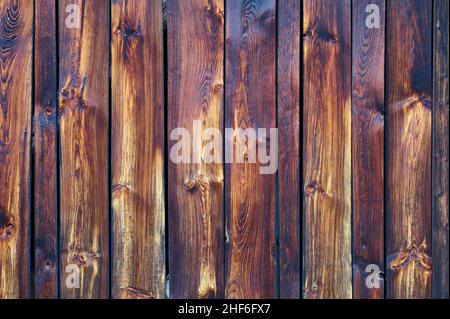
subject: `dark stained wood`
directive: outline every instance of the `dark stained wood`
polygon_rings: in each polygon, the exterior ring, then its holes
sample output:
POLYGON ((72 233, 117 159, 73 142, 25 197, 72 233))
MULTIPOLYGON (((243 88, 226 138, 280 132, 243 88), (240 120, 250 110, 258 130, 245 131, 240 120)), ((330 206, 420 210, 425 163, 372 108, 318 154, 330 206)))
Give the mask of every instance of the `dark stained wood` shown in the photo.
POLYGON ((431 186, 431 135, 432 131, 431 70, 431 37, 432 33, 431 22, 431 0, 392 0, 388 2, 387 17, 387 55, 388 67, 387 72, 388 116, 387 120, 388 130, 387 150, 388 154, 388 189, 386 190, 388 199, 387 222, 387 298, 431 298, 431 186))
POLYGON ((33 5, 32 1, 22 0, 1 0, 0 5, 0 70, 1 74, 0 83, 0 299, 7 298, 30 298, 30 243, 29 226, 30 204, 29 200, 30 180, 30 155, 32 80, 32 51, 33 5))
POLYGON ((164 129, 163 110, 164 106, 163 71, 162 7, 160 1, 122 0, 113 0, 111 28, 112 32, 112 167, 112 265, 112 298, 163 298, 165 277, 165 228, 164 187, 163 183, 164 171, 164 129))
POLYGON ((303 152, 304 206, 304 244, 304 275, 303 292, 305 298, 352 298, 351 233, 351 59, 351 10, 350 1, 305 0, 303 4, 304 72, 303 152))
POLYGON ((279 252, 280 266, 280 298, 290 298, 294 299, 300 297, 300 283, 301 279, 300 262, 300 214, 301 210, 300 197, 301 172, 300 167, 300 136, 299 132, 300 114, 300 65, 301 7, 300 0, 286 0, 278 2, 278 107, 279 151, 278 181, 279 187, 279 242, 280 248, 279 252))
MULTIPOLYGON (((275 201, 275 174, 260 174, 261 163, 249 163, 249 155, 252 148, 248 140, 243 141, 233 137, 234 158, 237 158, 240 146, 244 146, 244 163, 226 163, 226 298, 273 298, 277 296, 276 285, 275 201)), ((276 5, 274 0, 238 0, 227 2, 226 11, 226 115, 225 120, 226 128, 239 129, 256 128, 266 128, 267 130, 276 126, 276 81, 275 76, 276 64, 275 51, 276 5)), ((267 151, 259 147, 257 151, 267 151)))
POLYGON ((0 298, 131 298, 135 299, 188 298, 353 298, 358 299, 403 298, 449 298, 449 102, 449 0, 36 0, 0 0, 0 298), (277 127, 279 141, 259 136, 255 141, 240 139, 238 129, 268 129, 277 127), (263 175, 260 153, 272 151, 277 144, 277 172, 263 175), (176 163, 175 152, 181 144, 178 128, 188 133, 188 163, 176 163), (381 28, 367 28, 368 4, 380 6, 381 28), (367 279, 374 274, 376 264, 383 278, 378 289, 367 287, 367 279), (66 283, 75 276, 73 265, 80 268, 80 288, 70 288, 66 283), (70 27, 73 4, 80 8, 80 27, 70 27), (218 142, 223 149, 213 148, 216 163, 210 163, 212 142, 218 142), (194 134, 196 124, 203 132, 194 134))
POLYGON ((448 227, 449 223, 449 0, 434 0, 434 50, 433 54, 434 58, 433 83, 433 161, 432 165, 433 171, 433 246, 432 252, 433 260, 433 298, 449 299, 449 231, 448 227))
POLYGON ((209 128, 223 129, 223 92, 224 0, 205 1, 199 0, 170 0, 167 4, 168 54, 168 124, 169 150, 179 141, 169 139, 173 129, 184 128, 189 132, 191 149, 187 152, 191 163, 175 163, 169 158, 168 168, 169 178, 168 192, 170 245, 169 250, 170 298, 211 298, 223 296, 223 165, 219 163, 206 164, 203 159, 203 151, 194 156, 194 148, 203 149, 208 141, 193 137, 193 121, 199 120, 202 130, 209 128))
POLYGON ((61 294, 63 298, 106 298, 108 294, 108 265, 109 261, 108 234, 108 147, 107 134, 108 130, 109 86, 108 75, 109 53, 109 21, 110 7, 108 1, 86 0, 64 0, 59 2, 59 64, 60 160, 60 227, 61 294), (68 4, 75 4, 79 6, 81 14, 80 28, 70 28, 66 26, 67 18, 66 8, 68 4), (73 264, 80 268, 80 288, 68 288, 65 281, 72 272, 66 273, 66 267, 73 264))
POLYGON ((376 299, 383 298, 384 292, 384 280, 379 281, 379 288, 366 286, 366 277, 374 273, 368 265, 374 264, 384 273, 384 161, 384 89, 385 33, 385 0, 355 0, 353 4, 352 53, 352 160, 353 212, 353 298, 358 299, 376 299), (366 7, 373 4, 378 6, 380 15, 380 28, 368 28, 365 21, 372 11, 366 12, 366 7))
POLYGON ((58 297, 58 273, 58 255, 57 238, 58 234, 57 221, 57 99, 56 91, 57 89, 56 48, 56 9, 54 0, 37 0, 35 4, 35 35, 34 42, 35 46, 34 55, 35 71, 34 77, 35 87, 34 92, 35 96, 34 117, 34 166, 35 234, 35 259, 34 263, 35 277, 35 298, 52 299, 58 297))

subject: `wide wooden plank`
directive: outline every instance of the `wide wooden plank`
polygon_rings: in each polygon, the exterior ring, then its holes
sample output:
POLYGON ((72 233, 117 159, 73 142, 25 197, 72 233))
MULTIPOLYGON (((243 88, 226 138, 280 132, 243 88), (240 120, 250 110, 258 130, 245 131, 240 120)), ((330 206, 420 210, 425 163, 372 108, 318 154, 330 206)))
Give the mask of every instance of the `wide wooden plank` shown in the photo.
POLYGON ((206 145, 213 137, 194 133, 194 125, 202 131, 208 128, 223 129, 223 92, 224 0, 215 0, 207 2, 201 0, 169 0, 167 9, 168 51, 168 130, 170 155, 168 164, 169 174, 168 196, 170 245, 169 250, 170 298, 210 298, 223 296, 223 166, 220 162, 221 154, 215 149, 219 162, 207 163, 204 158, 206 145), (185 142, 190 144, 190 150, 186 147, 178 153, 176 145, 185 142), (177 154, 187 154, 187 158, 183 162, 177 163, 181 158, 177 154), (184 138, 177 135, 183 130, 188 133, 189 137, 184 138))
POLYGON ((351 48, 350 44, 351 32, 351 10, 350 1, 305 0, 303 4, 304 72, 303 155, 304 211, 303 236, 304 245, 303 290, 305 298, 352 298, 351 233, 351 66, 351 48))
POLYGON ((431 70, 432 57, 431 50, 432 29, 431 24, 431 0, 390 0, 387 7, 387 54, 388 68, 387 72, 388 100, 388 138, 387 143, 388 159, 388 177, 387 201, 388 205, 387 218, 387 292, 387 298, 431 298, 431 186, 431 135, 432 131, 431 70))
POLYGON ((279 254, 279 272, 280 298, 290 298, 294 299, 300 297, 300 283, 301 279, 300 262, 300 214, 301 210, 300 197, 301 172, 300 167, 300 135, 299 130, 300 116, 300 43, 301 7, 300 0, 287 0, 278 2, 278 118, 279 140, 279 165, 278 170, 279 200, 279 243, 280 247, 279 254))
POLYGON ((113 0, 111 25, 112 35, 112 125, 111 137, 112 208, 112 298, 163 298, 165 277, 165 217, 163 180, 164 176, 164 128, 163 111, 164 105, 163 70, 162 1, 120 0, 113 0))
POLYGON ((433 298, 449 299, 449 232, 448 228, 449 222, 449 0, 434 0, 434 50, 433 55, 434 59, 433 80, 433 161, 432 165, 433 171, 433 199, 433 242, 432 247, 433 265, 433 279, 432 283, 433 291, 433 298))
POLYGON ((385 0, 355 0, 352 5, 353 15, 352 40, 352 174, 353 200, 353 298, 358 299, 376 299, 383 298, 384 292, 384 280, 378 280, 382 275, 378 273, 379 277, 374 277, 378 271, 384 272, 384 121, 384 86, 385 44, 385 0), (366 285, 367 276, 375 278, 366 285))
POLYGON ((58 239, 57 216, 57 103, 57 86, 56 13, 55 0, 37 0, 35 4, 35 34, 34 43, 35 47, 34 54, 35 71, 34 77, 35 87, 34 92, 35 98, 34 121, 34 147, 35 151, 34 162, 34 179, 35 223, 34 227, 35 231, 35 259, 34 263, 35 275, 35 298, 58 298, 58 250, 57 243, 58 239))
POLYGON ((105 298, 108 294, 108 219, 108 116, 109 86, 108 75, 109 53, 109 18, 110 10, 109 1, 85 0, 61 0, 59 4, 59 90, 60 155, 60 228, 61 294, 63 298, 105 298), (79 289, 76 277, 79 268, 79 289), (78 12, 80 21, 78 26, 76 16, 78 12))
MULTIPOLYGON (((235 133, 225 143, 233 148, 233 163, 226 164, 226 298, 273 298, 277 297, 276 284, 275 200, 275 174, 262 174, 260 169, 263 165, 257 160, 252 163, 251 159, 253 151, 265 152, 265 149, 253 144, 250 138, 242 139, 235 133), (237 157, 243 157, 242 164, 237 161, 237 157)), ((226 128, 241 129, 275 128, 276 124, 276 80, 275 76, 276 64, 275 52, 276 4, 274 0, 233 0, 226 3, 226 103, 225 122, 226 128)), ((271 143, 277 143, 271 139, 271 143)))
POLYGON ((24 0, 1 0, 0 5, 0 70, 1 74, 0 85, 0 299, 7 298, 30 298, 30 243, 29 226, 30 204, 29 200, 30 180, 30 155, 32 79, 32 54, 33 2, 24 0))

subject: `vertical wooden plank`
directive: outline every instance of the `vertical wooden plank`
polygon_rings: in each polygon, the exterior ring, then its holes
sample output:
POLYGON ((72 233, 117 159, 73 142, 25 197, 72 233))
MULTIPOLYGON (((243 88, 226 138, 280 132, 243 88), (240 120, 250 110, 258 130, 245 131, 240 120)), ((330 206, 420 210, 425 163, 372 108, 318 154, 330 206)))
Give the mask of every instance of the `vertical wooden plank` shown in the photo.
POLYGON ((384 281, 372 282, 372 284, 379 284, 379 288, 366 286, 366 277, 378 269, 368 265, 374 265, 384 274, 384 145, 384 84, 385 38, 385 0, 355 0, 353 4, 352 53, 352 172, 353 204, 353 298, 358 299, 378 299, 384 297, 384 281), (379 16, 379 26, 373 25, 376 21, 379 16))
POLYGON ((110 10, 109 1, 83 0, 62 0, 59 4, 59 49, 60 57, 59 66, 60 92, 59 101, 60 123, 60 214, 61 294, 63 298, 107 298, 108 286, 108 144, 107 140, 109 104, 108 89, 109 39, 109 18, 110 10), (80 289, 65 285, 70 275, 76 275, 75 264, 80 270, 80 289), (80 12, 80 24, 78 28, 74 15, 80 12))
POLYGON ((34 137, 35 160, 34 167, 35 233, 35 266, 35 298, 57 298, 57 273, 58 265, 57 238, 58 234, 57 221, 57 137, 57 99, 56 92, 57 88, 56 49, 56 8, 54 0, 37 0, 35 4, 35 49, 34 53, 35 69, 34 80, 35 84, 34 137))
MULTIPOLYGON (((240 157, 238 144, 244 148, 244 163, 226 163, 226 230, 227 234, 226 251, 226 298, 276 298, 275 209, 275 174, 261 174, 260 170, 261 164, 249 162, 252 147, 248 139, 244 141, 231 135, 234 158, 240 157)), ((226 128, 239 129, 275 128, 276 124, 276 110, 275 77, 276 63, 275 54, 276 6, 274 0, 229 0, 226 6, 226 107, 225 118, 226 128)))
POLYGON ((301 9, 300 0, 287 0, 278 2, 278 118, 279 140, 279 165, 278 169, 279 201, 279 209, 280 281, 280 298, 290 298, 294 299, 300 297, 300 282, 301 278, 300 265, 300 185, 301 181, 300 160, 300 136, 299 132, 300 114, 300 41, 301 9))
POLYGON ((30 154, 32 63, 32 52, 33 2, 24 0, 0 0, 0 68, 1 72, 0 87, 0 299, 7 298, 30 298, 30 271, 29 256, 30 252, 29 229, 30 154))
POLYGON ((223 124, 223 86, 224 0, 169 0, 168 5, 167 26, 168 30, 168 128, 170 154, 169 159, 169 229, 170 239, 169 246, 170 298, 211 298, 223 296, 223 165, 219 163, 206 164, 203 158, 205 145, 211 140, 211 136, 203 137, 194 133, 194 120, 202 131, 208 128, 214 128, 222 132, 223 124), (175 164, 176 144, 184 142, 190 143, 190 149, 182 149, 179 154, 186 153, 189 159, 183 163, 175 164), (176 128, 187 131, 189 135, 186 139, 176 135, 176 128))
POLYGON ((434 267, 433 268, 433 298, 449 299, 449 231, 448 227, 449 221, 449 0, 434 0, 434 46, 433 93, 433 161, 432 165, 433 171, 433 252, 432 252, 434 267))
POLYGON ((304 32, 304 81, 303 146, 304 210, 304 298, 352 298, 351 233, 351 68, 351 15, 350 1, 304 0, 304 32))
POLYGON ((431 135, 431 111, 432 107, 431 94, 431 39, 432 35, 431 22, 431 1, 423 0, 393 0, 388 2, 387 19, 388 100, 388 173, 387 252, 388 256, 387 275, 387 298, 431 298, 431 135))
POLYGON ((162 9, 162 1, 120 0, 113 0, 112 5, 112 138, 111 142, 112 154, 112 246, 112 298, 163 298, 165 277, 164 228, 164 130, 163 109, 164 105, 163 72, 162 9))

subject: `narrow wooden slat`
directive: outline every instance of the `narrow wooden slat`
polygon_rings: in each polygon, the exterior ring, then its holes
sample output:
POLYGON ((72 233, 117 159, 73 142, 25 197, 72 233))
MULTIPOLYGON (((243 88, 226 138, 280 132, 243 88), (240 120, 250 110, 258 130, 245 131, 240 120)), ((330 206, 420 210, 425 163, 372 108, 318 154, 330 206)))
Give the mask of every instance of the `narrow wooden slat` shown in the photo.
POLYGON ((35 84, 34 137, 34 147, 35 151, 34 166, 35 234, 35 266, 35 298, 58 298, 57 284, 58 257, 57 236, 58 232, 57 225, 57 114, 57 99, 56 92, 57 88, 56 49, 56 9, 54 0, 37 0, 35 4, 35 36, 34 40, 35 46, 34 57, 35 69, 34 80, 35 84))
POLYGON ((300 188, 301 178, 299 149, 300 145, 299 125, 300 121, 299 115, 300 109, 300 41, 301 9, 300 0, 286 0, 278 2, 278 118, 279 140, 279 165, 278 169, 279 181, 279 208, 280 282, 280 298, 290 298, 294 299, 300 297, 300 282, 301 278, 300 263, 300 214, 301 210, 300 201, 300 188))
MULTIPOLYGON (((253 149, 248 140, 244 142, 236 137, 231 144, 233 148, 234 161, 243 154, 238 154, 240 146, 243 146, 244 163, 226 163, 226 230, 227 234, 226 251, 226 298, 273 298, 277 297, 276 286, 275 198, 275 174, 260 174, 261 164, 248 162, 253 149)), ((276 124, 276 96, 275 91, 276 81, 275 77, 276 63, 275 55, 276 5, 275 0, 235 0, 227 2, 226 11, 226 107, 225 118, 226 128, 239 129, 275 128, 276 124)), ((258 147, 259 152, 267 151, 258 147)))
POLYGON ((222 132, 223 124, 223 90, 224 0, 207 1, 199 0, 169 0, 167 9, 168 47, 168 123, 169 149, 171 153, 180 139, 173 130, 180 128, 189 132, 189 137, 185 141, 190 144, 190 149, 180 150, 189 156, 188 163, 175 163, 173 153, 169 157, 169 186, 168 191, 170 248, 169 250, 170 298, 211 298, 223 296, 223 165, 219 163, 206 164, 203 158, 204 148, 212 137, 194 136, 193 122, 198 120, 199 127, 203 130, 214 127, 222 132))
POLYGON ((111 25, 112 35, 112 133, 111 143, 112 153, 112 250, 112 298, 163 298, 165 277, 164 228, 164 132, 163 109, 164 105, 163 72, 162 10, 161 1, 121 0, 113 0, 111 25))
POLYGON ((431 135, 432 131, 431 114, 432 105, 431 96, 431 40, 432 36, 431 19, 431 0, 390 0, 387 6, 387 52, 388 68, 387 72, 388 100, 388 141, 388 163, 388 185, 387 194, 388 198, 387 225, 387 298, 427 298, 431 297, 431 177, 431 135))
POLYGON ((0 70, 1 74, 0 85, 0 299, 7 298, 30 298, 30 265, 29 261, 30 249, 29 221, 30 157, 32 74, 32 51, 33 5, 32 1, 20 0, 1 0, 0 5, 0 70))
POLYGON ((109 1, 86 0, 61 0, 59 4, 59 69, 60 89, 59 102, 60 124, 60 234, 61 292, 62 298, 107 298, 108 286, 108 144, 107 140, 108 124, 108 107, 109 21, 109 1), (76 279, 70 286, 66 282, 75 278, 69 275, 76 275, 76 268, 69 265, 77 265, 80 270, 80 287, 76 289, 76 279), (68 4, 78 6, 80 14, 80 24, 78 28, 71 18, 78 10, 68 4))
POLYGON ((433 265, 433 298, 449 299, 449 232, 448 228, 449 220, 449 0, 434 0, 434 42, 433 99, 433 161, 432 165, 433 171, 433 242, 432 247, 433 265))
POLYGON ((303 17, 304 57, 304 80, 303 147, 304 210, 304 285, 304 298, 352 298, 351 233, 351 67, 351 53, 350 40, 351 36, 350 1, 305 0, 303 17))
POLYGON ((383 214, 384 196, 384 90, 385 30, 385 0, 353 0, 352 63, 352 175, 353 197, 353 298, 358 299, 376 299, 383 298, 384 292, 384 280, 369 282, 369 288, 366 284, 366 276, 371 276, 376 280, 382 276, 377 277, 376 271, 384 272, 384 218, 383 214), (379 16, 380 27, 372 25, 379 16))

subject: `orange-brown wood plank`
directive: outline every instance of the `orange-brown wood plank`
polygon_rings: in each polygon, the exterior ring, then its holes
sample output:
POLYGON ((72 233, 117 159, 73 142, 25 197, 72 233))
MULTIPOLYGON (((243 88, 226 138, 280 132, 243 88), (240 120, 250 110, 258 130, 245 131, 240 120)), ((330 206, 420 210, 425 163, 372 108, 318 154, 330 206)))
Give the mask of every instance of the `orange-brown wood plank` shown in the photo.
POLYGON ((303 5, 303 37, 304 41, 303 66, 304 70, 303 151, 304 214, 303 225, 304 256, 303 293, 305 298, 352 298, 351 231, 351 48, 351 2, 347 0, 338 1, 316 0, 304 0, 303 5))
POLYGON ((0 162, 0 299, 7 298, 30 298, 30 246, 29 224, 30 206, 29 198, 30 184, 30 154, 32 83, 33 9, 33 2, 25 0, 0 0, 0 7, 0 162))
POLYGON ((56 10, 55 0, 36 0, 35 5, 35 35, 34 42, 35 46, 34 55, 34 80, 35 86, 34 93, 35 97, 34 116, 34 194, 35 216, 34 220, 35 252, 34 268, 35 272, 35 298, 58 298, 58 273, 58 262, 57 193, 57 90, 56 10))
POLYGON ((106 298, 108 294, 109 276, 108 219, 108 159, 109 83, 108 76, 109 54, 109 22, 110 8, 109 1, 85 0, 61 0, 59 4, 59 82, 60 168, 60 227, 61 297, 66 298, 106 298), (77 266, 79 270, 79 289, 76 278, 77 266), (80 24, 75 16, 79 12, 80 24))
POLYGON ((163 298, 165 277, 165 231, 164 184, 164 123, 163 116, 164 106, 162 8, 162 1, 120 0, 113 0, 111 25, 112 35, 112 125, 111 139, 112 157, 112 258, 112 298, 163 298))
MULTIPOLYGON (((252 146, 250 141, 241 139, 237 136, 230 136, 231 142, 225 143, 233 146, 233 163, 226 164, 226 298, 277 298, 276 283, 275 201, 275 174, 261 174, 261 166, 257 159, 255 164, 249 161, 255 148, 260 152, 266 152, 264 148, 252 146), (243 163, 236 163, 237 158, 243 156, 243 163)), ((225 122, 226 128, 245 130, 249 128, 266 128, 269 137, 269 129, 276 127, 276 80, 275 76, 276 66, 276 43, 275 39, 276 23, 276 2, 272 0, 233 0, 226 3, 226 115, 225 122)))
POLYGON ((433 80, 433 161, 432 165, 433 173, 433 242, 432 247, 433 265, 433 298, 449 299, 449 182, 449 0, 434 0, 434 50, 433 55, 434 59, 433 80))
POLYGON ((300 220, 301 216, 300 191, 301 178, 300 139, 299 129, 300 117, 300 67, 301 5, 300 0, 286 0, 278 2, 278 112, 279 146, 278 184, 279 190, 279 262, 280 260, 279 271, 280 298, 290 298, 294 299, 300 297, 300 283, 301 279, 300 260, 300 220))
POLYGON ((382 298, 384 294, 384 282, 381 273, 369 283, 369 288, 366 284, 367 276, 372 275, 377 276, 374 272, 380 271, 384 272, 384 135, 384 84, 385 38, 385 0, 355 0, 352 7, 353 13, 352 44, 352 87, 352 171, 353 203, 353 295, 354 299, 382 298))
MULTIPOLYGON (((208 163, 204 161, 204 148, 213 137, 194 136, 194 121, 203 130, 208 128, 223 129, 223 100, 224 0, 168 0, 167 6, 168 54, 168 118, 169 172, 168 199, 169 213, 169 284, 171 298, 211 298, 223 296, 223 166, 220 162, 208 163), (177 127, 189 133, 188 139, 184 139, 176 134, 177 127), (183 141, 190 143, 190 149, 183 147, 177 154, 176 145, 183 141), (177 163, 174 154, 187 155, 188 159, 181 163, 177 163)), ((215 155, 221 157, 216 148, 215 155)))
POLYGON ((387 2, 387 92, 388 96, 387 135, 388 166, 387 213, 387 283, 387 298, 431 298, 431 208, 432 181, 431 176, 431 143, 432 125, 431 76, 432 2, 427 0, 392 0, 387 2))

